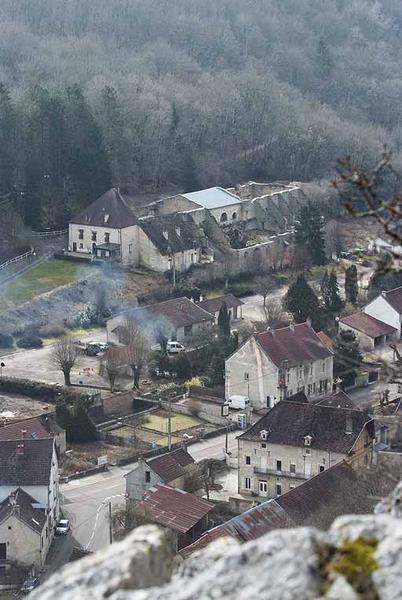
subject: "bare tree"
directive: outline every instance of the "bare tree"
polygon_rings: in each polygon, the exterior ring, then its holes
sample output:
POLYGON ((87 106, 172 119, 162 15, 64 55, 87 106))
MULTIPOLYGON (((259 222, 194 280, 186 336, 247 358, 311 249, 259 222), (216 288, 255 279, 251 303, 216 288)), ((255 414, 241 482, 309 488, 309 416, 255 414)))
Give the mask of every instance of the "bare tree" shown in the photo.
POLYGON ((66 387, 67 386, 71 385, 70 374, 73 367, 76 361, 77 351, 72 338, 67 336, 64 336, 58 340, 53 349, 52 354, 52 361, 63 373, 66 387))
POLYGON ((116 347, 114 348, 109 348, 105 353, 102 360, 104 371, 108 378, 110 385, 111 392, 113 392, 116 379, 124 362, 122 355, 121 348, 116 347))
POLYGON ((133 389, 139 389, 139 382, 141 373, 150 351, 149 343, 140 326, 133 320, 127 320, 123 327, 123 338, 126 345, 126 360, 132 371, 133 377, 133 389))
POLYGON ((283 319, 285 314, 280 301, 272 298, 268 298, 264 306, 264 310, 267 323, 270 325, 275 322, 283 319))
POLYGON ((143 505, 129 501, 128 501, 123 505, 118 505, 113 509, 112 518, 113 534, 116 539, 122 539, 132 530, 140 526, 152 523, 152 519, 148 511, 143 505))
POLYGON ((260 276, 255 278, 253 287, 255 291, 263 297, 263 303, 264 307, 265 307, 268 294, 274 289, 275 285, 272 279, 268 274, 264 276, 260 276))

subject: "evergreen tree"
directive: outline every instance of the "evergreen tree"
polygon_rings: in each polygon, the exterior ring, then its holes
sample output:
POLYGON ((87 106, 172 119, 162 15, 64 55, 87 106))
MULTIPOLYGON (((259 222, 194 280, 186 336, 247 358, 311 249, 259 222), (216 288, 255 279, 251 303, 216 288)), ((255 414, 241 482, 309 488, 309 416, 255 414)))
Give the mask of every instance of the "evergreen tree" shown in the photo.
POLYGON ((318 208, 310 202, 306 206, 302 208, 299 214, 295 234, 295 239, 296 245, 308 252, 314 265, 324 265, 326 262, 324 233, 324 223, 318 208))
POLYGON ((222 337, 227 338, 230 336, 230 316, 225 302, 223 302, 220 309, 218 317, 218 322, 219 332, 222 337))
POLYGON ((356 265, 352 264, 351 266, 346 269, 345 276, 345 293, 346 301, 355 304, 357 303, 358 293, 358 278, 357 269, 356 265))
POLYGON ((333 269, 330 274, 328 282, 329 300, 329 304, 327 308, 332 312, 338 312, 342 308, 343 304, 342 300, 339 293, 339 287, 336 273, 333 269))
POLYGON ((328 270, 326 269, 323 276, 320 286, 323 301, 326 308, 329 309, 330 301, 329 279, 328 270))
POLYGON ((186 380, 191 378, 192 374, 192 367, 189 359, 187 353, 181 352, 176 358, 174 362, 174 369, 176 373, 178 378, 186 380))
POLYGON ((294 282, 289 288, 287 293, 284 298, 283 304, 285 309, 292 314, 296 323, 304 322, 310 317, 314 329, 317 330, 322 328, 323 320, 322 311, 317 297, 313 290, 308 284, 303 274, 299 274, 294 282))
POLYGON ((333 65, 333 60, 328 46, 325 40, 321 37, 318 44, 316 56, 316 73, 319 78, 326 78, 330 75, 333 65))
POLYGON ((13 105, 8 91, 4 85, 0 82, 0 193, 1 195, 10 193, 15 183, 16 171, 16 148, 17 126, 17 116, 16 111, 13 105))
POLYGON ((351 331, 341 331, 335 340, 334 351, 334 376, 342 380, 342 387, 346 387, 353 384, 362 360, 362 355, 360 352, 358 343, 355 334, 351 331))

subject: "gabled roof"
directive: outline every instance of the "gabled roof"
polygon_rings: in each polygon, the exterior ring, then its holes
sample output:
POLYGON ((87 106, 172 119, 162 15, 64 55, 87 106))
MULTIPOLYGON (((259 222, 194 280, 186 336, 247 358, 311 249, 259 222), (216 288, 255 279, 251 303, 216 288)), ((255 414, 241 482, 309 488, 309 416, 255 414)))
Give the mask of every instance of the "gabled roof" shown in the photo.
POLYGON ((0 441, 0 485, 22 486, 39 485, 49 485, 54 443, 53 438, 49 438, 42 439, 37 439, 9 441, 0 441))
POLYGON ((327 347, 328 349, 333 350, 334 346, 334 341, 323 331, 319 331, 321 332, 317 332, 317 335, 323 344, 323 345, 327 347))
POLYGON ((202 300, 204 301, 197 302, 197 305, 209 312, 213 314, 219 311, 224 302, 229 310, 243 305, 244 303, 232 294, 227 294, 218 297, 202 300))
POLYGON ((340 319, 340 323, 357 330, 372 338, 375 338, 379 336, 388 335, 396 332, 395 328, 383 322, 382 321, 367 314, 360 311, 344 317, 340 319))
POLYGON ((238 439, 261 441, 261 431, 265 430, 268 434, 266 439, 267 443, 300 447, 305 447, 305 436, 311 436, 311 448, 343 454, 348 454, 352 449, 363 428, 367 422, 372 421, 362 411, 310 404, 285 401, 281 401, 249 429, 239 436, 238 439), (352 433, 345 433, 350 426, 352 433))
POLYGON ((112 228, 117 229, 121 229, 138 224, 138 219, 126 204, 120 193, 115 187, 106 192, 72 219, 71 223, 91 226, 112 228))
POLYGON ((371 490, 365 478, 346 463, 342 461, 291 490, 287 493, 275 499, 271 499, 242 513, 223 524, 208 531, 192 544, 181 550, 180 554, 185 557, 206 546, 212 541, 221 537, 230 536, 241 542, 245 542, 258 538, 275 529, 302 526, 313 526, 321 528, 327 528, 335 517, 353 512, 362 514, 371 512, 376 501, 371 495, 371 490))
POLYGON ((204 208, 211 209, 234 205, 242 202, 242 200, 237 196, 220 187, 214 187, 194 192, 179 194, 182 196, 204 208))
POLYGON ((391 306, 400 314, 402 314, 402 286, 390 290, 381 292, 382 295, 391 306))
POLYGON ((321 399, 316 405, 322 405, 337 408, 343 408, 357 410, 361 410, 353 401, 344 391, 341 390, 321 399))
POLYGON ((278 367, 281 367, 283 361, 288 360, 288 367, 294 366, 308 362, 314 361, 332 356, 332 352, 324 345, 317 334, 308 323, 301 323, 283 328, 277 329, 255 334, 255 338, 266 354, 278 367))
POLYGON ((153 458, 146 461, 146 464, 162 479, 164 483, 168 483, 183 475, 185 471, 184 467, 194 463, 193 457, 183 448, 178 449, 173 451, 153 458))
POLYGON ((186 297, 181 297, 168 300, 155 304, 133 309, 121 314, 142 324, 153 326, 157 324, 158 319, 174 329, 191 325, 207 321, 212 321, 214 317, 186 297))
POLYGON ((39 417, 34 417, 36 418, 26 419, 21 421, 0 425, 0 441, 10 440, 35 439, 42 439, 51 437, 50 433, 45 428, 42 424, 39 417))
POLYGON ((178 213, 159 216, 150 216, 139 218, 139 225, 147 236, 162 255, 166 255, 192 249, 197 249, 201 246, 203 237, 201 234, 200 229, 196 224, 191 215, 178 213))
POLYGON ((166 485, 158 484, 146 491, 144 499, 139 505, 145 509, 148 516, 155 522, 181 533, 185 533, 193 528, 214 506, 210 503, 194 495, 166 485))
POLYGON ((29 527, 39 533, 42 531, 46 523, 46 516, 44 512, 38 509, 33 506, 37 501, 30 495, 20 488, 18 488, 0 503, 0 523, 7 519, 12 515, 24 522, 29 527))

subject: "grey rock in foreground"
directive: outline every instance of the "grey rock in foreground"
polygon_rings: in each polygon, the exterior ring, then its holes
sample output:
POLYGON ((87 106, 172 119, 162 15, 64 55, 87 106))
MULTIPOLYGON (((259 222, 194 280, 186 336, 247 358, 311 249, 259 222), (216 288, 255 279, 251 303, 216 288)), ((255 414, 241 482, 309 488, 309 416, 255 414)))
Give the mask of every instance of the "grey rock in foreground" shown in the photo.
POLYGON ((257 540, 241 545, 231 539, 220 539, 181 563, 172 576, 173 560, 168 534, 153 526, 140 527, 124 540, 103 551, 67 566, 48 580, 29 597, 33 600, 69 600, 73 598, 93 600, 109 599, 115 600, 213 600, 223 598, 238 600, 338 600, 396 600, 402 598, 402 523, 391 506, 389 512, 376 515, 342 517, 336 520, 328 532, 307 528, 274 531, 257 540))

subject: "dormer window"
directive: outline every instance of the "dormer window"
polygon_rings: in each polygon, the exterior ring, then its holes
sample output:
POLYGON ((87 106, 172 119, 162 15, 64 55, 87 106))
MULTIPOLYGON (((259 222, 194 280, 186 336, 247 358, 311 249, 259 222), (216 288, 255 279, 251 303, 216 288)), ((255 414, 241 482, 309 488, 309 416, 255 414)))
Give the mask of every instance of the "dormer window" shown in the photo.
POLYGON ((104 216, 104 224, 108 223, 110 218, 110 215, 107 213, 105 213, 104 216))
POLYGON ((351 416, 347 416, 346 419, 346 428, 345 430, 346 434, 352 434, 353 432, 353 420, 351 416))
POLYGON ((267 430, 263 430, 260 432, 260 436, 262 440, 267 440, 268 436, 268 432, 267 430))
POLYGON ((304 437, 304 445, 307 446, 311 446, 312 438, 312 436, 308 435, 304 437))
POLYGON ((165 239, 168 240, 169 238, 168 231, 166 230, 162 232, 164 233, 162 234, 165 239))
POLYGON ((180 227, 176 227, 175 229, 177 236, 179 236, 180 238, 181 232, 180 227))

